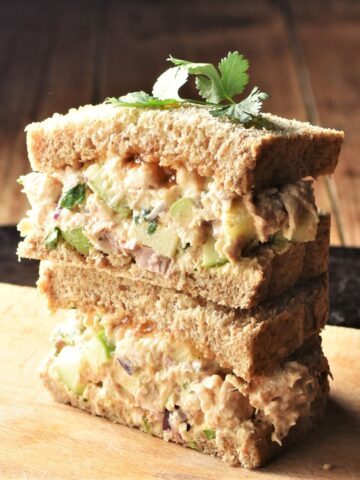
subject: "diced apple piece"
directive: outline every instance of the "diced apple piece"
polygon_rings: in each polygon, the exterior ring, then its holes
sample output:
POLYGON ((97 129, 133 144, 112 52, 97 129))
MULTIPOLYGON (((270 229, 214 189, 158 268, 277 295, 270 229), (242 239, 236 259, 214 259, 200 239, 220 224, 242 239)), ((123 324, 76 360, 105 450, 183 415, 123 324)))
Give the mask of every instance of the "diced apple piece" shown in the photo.
POLYGON ((153 233, 148 233, 149 223, 145 222, 138 224, 132 221, 129 231, 129 238, 134 238, 140 243, 150 247, 158 254, 170 258, 174 256, 179 245, 179 238, 173 230, 159 225, 153 233))
POLYGON ((189 346, 184 344, 184 345, 179 346, 173 353, 173 358, 176 362, 180 363, 181 362, 190 362, 196 359, 196 354, 194 350, 189 346))
POLYGON ((62 381, 63 381, 69 390, 79 395, 83 393, 85 386, 81 382, 80 376, 84 358, 79 348, 74 346, 65 346, 59 353, 54 362, 54 367, 62 381))
POLYGON ((318 222, 318 217, 315 211, 307 210, 301 216, 291 227, 283 231, 284 237, 290 241, 297 242, 306 242, 311 241, 315 239, 317 230, 318 222))
POLYGON ((194 202, 189 198, 182 198, 173 203, 169 211, 170 214, 177 223, 181 226, 186 227, 190 222, 193 216, 193 210, 194 202))
POLYGON ((74 248, 80 253, 84 255, 88 254, 91 245, 82 228, 79 227, 74 229, 66 231, 62 231, 62 235, 65 240, 74 248))
POLYGON ((89 187, 103 199, 108 206, 124 218, 128 217, 131 213, 131 209, 125 203, 123 198, 119 198, 119 188, 114 181, 111 169, 107 170, 99 165, 95 164, 88 169, 87 174, 89 178, 88 183, 89 187))
POLYGON ((21 236, 24 237, 30 233, 33 229, 33 224, 30 219, 26 217, 26 218, 21 219, 17 226, 17 230, 19 231, 21 236))
POLYGON ((203 246, 202 257, 202 266, 206 268, 218 267, 223 265, 229 261, 225 257, 221 257, 215 248, 215 242, 214 238, 210 237, 203 246))
POLYGON ((249 213, 242 201, 233 201, 231 207, 226 211, 223 224, 225 236, 230 242, 236 242, 240 248, 244 246, 256 237, 256 232, 254 222, 252 217, 249 213))
POLYGON ((93 371, 96 372, 100 369, 102 365, 108 361, 111 357, 111 354, 114 350, 114 346, 110 344, 105 334, 104 330, 102 330, 89 340, 85 343, 83 347, 84 355, 90 366, 93 371))

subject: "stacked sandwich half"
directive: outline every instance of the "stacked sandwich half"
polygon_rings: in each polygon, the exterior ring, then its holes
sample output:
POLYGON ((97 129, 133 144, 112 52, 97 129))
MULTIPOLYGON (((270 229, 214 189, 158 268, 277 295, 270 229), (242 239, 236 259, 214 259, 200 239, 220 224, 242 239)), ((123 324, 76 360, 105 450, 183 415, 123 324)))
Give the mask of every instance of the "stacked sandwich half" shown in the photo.
POLYGON ((344 134, 265 114, 261 125, 248 128, 224 118, 213 117, 206 108, 142 109, 105 104, 83 107, 27 127, 28 154, 34 172, 20 179, 32 207, 19 227, 25 239, 19 246, 20 257, 41 259, 39 289, 46 294, 51 309, 69 309, 69 319, 55 331, 53 349, 42 369, 42 379, 57 400, 191 448, 222 457, 227 462, 253 468, 262 464, 281 448, 302 435, 323 415, 328 391, 328 365, 321 349, 319 333, 328 318, 327 270, 330 216, 316 210, 311 181, 304 179, 334 172, 344 134))

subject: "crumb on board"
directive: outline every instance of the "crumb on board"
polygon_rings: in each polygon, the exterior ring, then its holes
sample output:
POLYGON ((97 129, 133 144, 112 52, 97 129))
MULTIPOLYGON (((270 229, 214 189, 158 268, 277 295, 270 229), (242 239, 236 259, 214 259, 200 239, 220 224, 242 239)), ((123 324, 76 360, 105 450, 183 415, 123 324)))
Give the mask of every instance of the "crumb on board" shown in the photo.
POLYGON ((323 470, 324 470, 328 471, 333 469, 335 467, 332 464, 326 463, 322 465, 323 470))

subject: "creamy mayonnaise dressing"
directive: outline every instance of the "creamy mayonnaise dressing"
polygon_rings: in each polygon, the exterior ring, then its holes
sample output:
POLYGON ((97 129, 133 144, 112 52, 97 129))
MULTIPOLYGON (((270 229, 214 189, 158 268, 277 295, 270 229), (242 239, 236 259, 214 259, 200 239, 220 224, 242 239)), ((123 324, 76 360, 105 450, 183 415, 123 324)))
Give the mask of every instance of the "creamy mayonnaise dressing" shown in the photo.
POLYGON ((293 241, 304 242, 314 240, 318 222, 318 217, 310 181, 300 181, 277 188, 267 189, 255 195, 251 194, 240 196, 226 191, 214 181, 182 168, 175 171, 162 168, 157 163, 127 162, 116 157, 107 161, 101 166, 94 164, 84 169, 75 171, 69 168, 51 175, 43 173, 32 173, 22 178, 24 188, 32 207, 27 220, 20 223, 19 228, 25 236, 32 229, 46 233, 56 226, 63 231, 81 228, 93 247, 98 250, 116 256, 123 255, 128 256, 146 258, 141 250, 145 246, 152 249, 158 259, 150 265, 143 262, 143 267, 160 273, 157 266, 163 256, 169 258, 175 267, 189 269, 203 265, 201 258, 203 246, 208 239, 213 239, 215 252, 220 261, 205 266, 216 266, 228 261, 237 262, 241 256, 261 243, 272 241, 277 237, 281 241, 293 241), (87 184, 85 201, 72 209, 59 208, 59 200, 76 184, 87 184), (179 199, 185 199, 190 205, 190 212, 183 207, 181 213, 187 220, 182 220, 171 212, 172 207, 179 199), (91 180, 101 167, 102 182, 100 192, 92 186, 91 180))

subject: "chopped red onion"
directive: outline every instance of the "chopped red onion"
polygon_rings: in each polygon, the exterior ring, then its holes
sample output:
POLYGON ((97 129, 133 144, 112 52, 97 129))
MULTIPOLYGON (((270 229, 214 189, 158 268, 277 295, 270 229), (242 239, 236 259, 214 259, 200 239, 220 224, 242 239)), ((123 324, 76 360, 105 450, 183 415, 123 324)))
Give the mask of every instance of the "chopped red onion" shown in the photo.
POLYGON ((58 219, 61 213, 62 208, 61 207, 57 207, 55 210, 54 215, 53 213, 53 217, 56 221, 58 219))
POLYGON ((122 357, 117 357, 117 360, 118 362, 127 373, 128 375, 132 375, 133 373, 133 367, 130 361, 130 360, 125 357, 121 358, 122 357))
POLYGON ((171 429, 170 420, 169 415, 170 417, 170 413, 165 407, 164 411, 164 415, 163 418, 162 427, 163 431, 170 431, 171 429))

